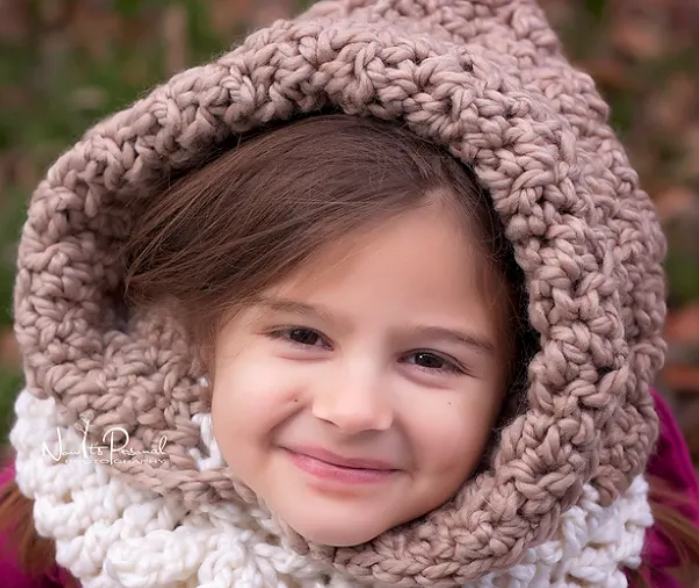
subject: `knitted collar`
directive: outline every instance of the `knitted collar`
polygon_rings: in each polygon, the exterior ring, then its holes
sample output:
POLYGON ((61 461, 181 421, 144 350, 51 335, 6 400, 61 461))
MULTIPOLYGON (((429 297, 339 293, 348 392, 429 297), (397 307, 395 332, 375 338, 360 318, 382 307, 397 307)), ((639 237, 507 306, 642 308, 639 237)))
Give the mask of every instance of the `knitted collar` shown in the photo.
MULTIPOLYGON (((266 511, 246 509, 232 503, 211 505, 204 502, 190 510, 177 500, 132 487, 119 475, 98 461, 107 455, 86 457, 82 450, 84 436, 74 429, 59 426, 53 399, 38 400, 24 390, 15 403, 17 419, 10 436, 17 450, 17 482, 21 490, 35 501, 34 516, 38 533, 55 540, 57 562, 71 572, 85 588, 239 588, 243 587, 346 588, 362 585, 345 575, 288 548, 274 520, 266 511), (59 451, 79 453, 58 460, 59 451)), ((465 584, 463 588, 548 588, 552 587, 619 588, 627 586, 623 568, 637 568, 646 530, 653 522, 647 498, 648 483, 639 475, 611 506, 601 506, 599 493, 592 485, 585 485, 580 502, 563 515, 558 530, 549 541, 527 550, 522 562, 465 584)), ((212 432, 210 415, 199 414, 195 420, 202 436, 202 447, 191 452, 200 470, 205 471, 224 465, 212 432)))

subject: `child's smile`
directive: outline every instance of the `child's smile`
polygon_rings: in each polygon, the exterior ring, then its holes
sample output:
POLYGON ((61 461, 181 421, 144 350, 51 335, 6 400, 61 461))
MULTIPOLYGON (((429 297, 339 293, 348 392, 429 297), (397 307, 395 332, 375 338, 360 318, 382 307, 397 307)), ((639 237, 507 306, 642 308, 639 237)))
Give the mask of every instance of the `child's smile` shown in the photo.
POLYGON ((339 546, 363 543, 392 527, 421 516, 448 500, 476 468, 502 403, 505 353, 500 338, 501 307, 489 288, 486 271, 478 261, 478 250, 437 204, 390 219, 378 229, 335 242, 303 270, 260 295, 226 324, 217 339, 214 381, 213 414, 216 437, 229 465, 277 514, 302 535, 315 542, 339 546))
POLYGON ((313 476, 323 480, 332 480, 342 483, 357 484, 374 483, 386 481, 390 476, 400 471, 396 465, 389 462, 370 458, 346 458, 322 448, 312 447, 300 447, 292 449, 284 448, 286 454, 293 464, 301 470, 313 476))

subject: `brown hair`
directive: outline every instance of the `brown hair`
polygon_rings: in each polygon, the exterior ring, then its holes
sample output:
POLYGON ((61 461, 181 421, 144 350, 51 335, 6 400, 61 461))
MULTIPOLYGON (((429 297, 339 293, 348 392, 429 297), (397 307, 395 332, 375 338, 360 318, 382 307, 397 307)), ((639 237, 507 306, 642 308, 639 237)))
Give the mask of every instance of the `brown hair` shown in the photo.
MULTIPOLYGON (((4 545, 0 545, 0 558, 9 558, 16 562, 17 566, 27 573, 37 577, 53 573, 57 566, 55 556, 55 545, 52 539, 41 537, 37 532, 34 524, 33 513, 34 502, 22 493, 13 478, 0 488, 0 535, 5 541, 4 545)), ((14 462, 14 454, 6 452, 0 458, 0 466, 3 470, 14 462)), ((65 571, 66 582, 62 588, 79 588, 79 584, 73 576, 65 571)))
MULTIPOLYGON (((679 507, 684 506, 697 507, 692 504, 692 499, 689 495, 679 492, 668 485, 664 479, 654 476, 647 476, 649 484, 649 501, 653 515, 655 528, 661 533, 671 546, 676 555, 680 565, 676 569, 669 570, 675 578, 688 588, 697 586, 696 580, 699 575, 699 530, 689 518, 682 513, 679 507)), ((654 588, 651 582, 651 575, 654 570, 647 560, 643 559, 641 566, 638 570, 629 571, 629 578, 635 588, 654 588)))
MULTIPOLYGON (((526 320, 526 295, 524 279, 498 216, 472 170, 441 148, 398 125, 361 117, 330 114, 272 126, 242 137, 233 145, 224 145, 198 168, 174 179, 160 192, 149 195, 123 248, 125 270, 124 298, 137 309, 164 308, 174 312, 201 349, 206 349, 224 314, 284 277, 312 258, 327 242, 358 230, 367 230, 396 215, 434 203, 449 207, 471 241, 482 248, 486 281, 504 286, 504 309, 511 328, 503 344, 515 343, 511 354, 510 399, 521 404, 528 358, 536 347, 536 336, 526 320)), ((37 537, 31 516, 32 502, 20 493, 14 482, 7 485, 0 498, 0 529, 13 529, 13 543, 19 546, 21 562, 32 570, 49 569, 56 563, 51 541, 37 537)), ((699 530, 681 522, 684 534, 677 532, 676 514, 657 510, 656 516, 688 554, 699 553, 699 530)))
MULTIPOLYGON (((470 240, 482 248, 483 278, 490 287, 488 299, 521 305, 521 297, 510 296, 512 283, 524 283, 520 271, 500 221, 472 170, 441 148, 393 122, 330 113, 261 129, 216 152, 213 159, 173 182, 169 188, 150 198, 124 246, 126 299, 136 308, 162 308, 165 301, 202 350, 220 325, 221 318, 276 281, 280 281, 314 256, 326 243, 358 230, 369 230, 391 217, 432 203, 447 207, 470 240), (506 296, 494 296, 497 287, 506 296)), ((503 324, 503 343, 511 343, 510 330, 503 324)), ((519 307, 506 314, 518 321, 522 311, 519 307)))

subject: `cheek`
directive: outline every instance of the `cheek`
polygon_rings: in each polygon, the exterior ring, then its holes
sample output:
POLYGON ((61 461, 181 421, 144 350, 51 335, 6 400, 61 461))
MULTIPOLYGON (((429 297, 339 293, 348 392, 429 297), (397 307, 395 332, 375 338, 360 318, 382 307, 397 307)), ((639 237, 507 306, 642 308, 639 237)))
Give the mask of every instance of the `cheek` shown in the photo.
POLYGON ((216 366, 213 389, 212 406, 213 433, 224 460, 242 481, 254 489, 260 466, 259 449, 265 438, 264 433, 272 426, 269 395, 264 392, 269 389, 264 370, 255 369, 240 358, 227 361, 218 361, 216 366))
POLYGON ((413 447, 422 470, 440 479, 449 478, 459 485, 471 473, 476 466, 491 435, 500 401, 500 395, 486 389, 450 391, 448 398, 440 399, 433 399, 418 411, 411 411, 413 415, 420 415, 419 419, 413 419, 410 426, 413 447))
POLYGON ((263 439, 281 422, 286 418, 295 405, 294 400, 298 394, 290 379, 286 377, 282 366, 270 365, 269 357, 256 356, 254 348, 233 356, 220 355, 216 362, 212 402, 212 414, 214 429, 214 434, 225 457, 229 459, 228 453, 242 451, 263 439))

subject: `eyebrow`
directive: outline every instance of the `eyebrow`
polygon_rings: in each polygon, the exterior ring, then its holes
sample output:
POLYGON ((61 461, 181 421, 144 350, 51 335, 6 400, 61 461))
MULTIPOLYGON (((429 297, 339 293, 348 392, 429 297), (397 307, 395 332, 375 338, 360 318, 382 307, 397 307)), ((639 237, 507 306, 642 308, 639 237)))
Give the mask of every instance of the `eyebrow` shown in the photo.
MULTIPOLYGON (((466 346, 482 354, 495 355, 495 346, 487 337, 464 331, 439 326, 416 324, 407 328, 405 333, 416 336, 425 336, 437 338, 466 346)), ((250 300, 250 305, 265 308, 271 311, 310 315, 326 322, 333 322, 332 313, 324 305, 313 305, 289 299, 264 295, 257 295, 250 300)))

